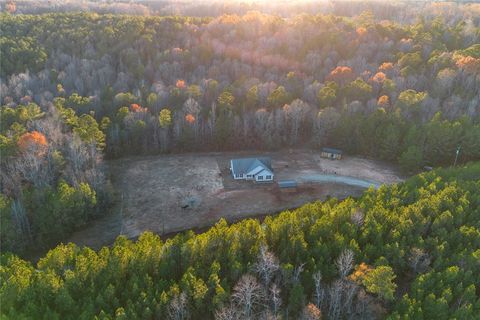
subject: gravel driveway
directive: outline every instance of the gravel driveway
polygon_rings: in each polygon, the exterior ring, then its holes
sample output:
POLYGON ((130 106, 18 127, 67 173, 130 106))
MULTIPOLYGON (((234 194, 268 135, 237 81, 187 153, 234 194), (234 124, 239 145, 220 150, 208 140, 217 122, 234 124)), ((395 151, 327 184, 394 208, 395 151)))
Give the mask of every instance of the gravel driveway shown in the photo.
POLYGON ((381 183, 369 180, 360 179, 346 176, 335 175, 321 174, 304 174, 298 176, 296 180, 301 183, 327 183, 325 182, 339 183, 366 188, 372 186, 376 189, 380 188, 381 183))

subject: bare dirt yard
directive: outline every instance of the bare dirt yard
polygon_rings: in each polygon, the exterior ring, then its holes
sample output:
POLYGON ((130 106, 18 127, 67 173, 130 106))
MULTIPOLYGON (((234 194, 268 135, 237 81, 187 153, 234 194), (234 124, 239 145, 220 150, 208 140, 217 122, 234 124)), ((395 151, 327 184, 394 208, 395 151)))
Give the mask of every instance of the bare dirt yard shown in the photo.
POLYGON ((163 235, 190 229, 198 229, 210 226, 223 217, 230 222, 244 218, 258 216, 298 207, 305 203, 329 197, 344 198, 350 196, 359 196, 366 187, 399 182, 403 180, 395 168, 384 163, 357 157, 347 157, 338 161, 321 158, 319 152, 304 150, 293 150, 277 152, 246 152, 189 154, 126 158, 109 162, 113 185, 118 192, 119 202, 114 213, 93 223, 88 227, 75 233, 69 240, 80 245, 86 245, 96 248, 112 243, 117 236, 122 234, 132 238, 147 230, 163 235), (256 184, 250 181, 234 181, 229 172, 229 161, 234 157, 270 156, 276 180, 293 179, 300 183, 295 190, 280 190, 276 183, 264 184, 256 184))

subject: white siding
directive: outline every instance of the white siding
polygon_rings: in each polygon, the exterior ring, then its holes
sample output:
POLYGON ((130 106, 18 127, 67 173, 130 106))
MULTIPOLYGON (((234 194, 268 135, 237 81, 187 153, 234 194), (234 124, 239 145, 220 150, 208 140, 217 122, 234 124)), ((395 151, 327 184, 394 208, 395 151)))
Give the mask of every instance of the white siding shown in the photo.
POLYGON ((267 170, 263 170, 263 171, 259 173, 259 174, 255 176, 255 180, 259 182, 270 181, 272 181, 274 176, 273 173, 267 170), (266 178, 269 177, 269 179, 266 178))

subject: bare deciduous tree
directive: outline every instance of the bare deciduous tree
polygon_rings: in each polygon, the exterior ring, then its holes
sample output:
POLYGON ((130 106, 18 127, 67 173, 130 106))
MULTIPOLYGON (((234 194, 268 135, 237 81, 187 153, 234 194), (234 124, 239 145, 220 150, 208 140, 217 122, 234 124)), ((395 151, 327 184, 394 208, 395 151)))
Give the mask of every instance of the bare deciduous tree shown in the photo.
POLYGON ((354 210, 356 211, 352 213, 351 218, 352 223, 354 223, 357 227, 361 227, 364 223, 364 214, 362 210, 361 209, 357 209, 358 210, 354 210))
POLYGON ((242 319, 251 319, 257 310, 263 305, 264 299, 264 291, 261 285, 259 284, 254 276, 247 274, 242 276, 235 286, 233 290, 232 298, 234 302, 238 307, 241 313, 242 319))
POLYGON ((342 299, 343 281, 341 280, 337 280, 330 286, 329 291, 329 307, 328 311, 329 319, 339 319, 341 314, 342 303, 342 299))
POLYGON ((175 295, 170 302, 168 308, 168 315, 169 319, 176 320, 182 320, 187 319, 189 318, 188 307, 188 303, 186 294, 183 291, 182 293, 175 295))
POLYGON ((68 181, 75 185, 82 181, 82 178, 86 168, 89 156, 87 149, 84 144, 78 136, 74 136, 71 141, 67 146, 65 154, 68 160, 68 164, 65 170, 66 177, 68 181))
POLYGON ((46 163, 46 159, 45 155, 39 154, 35 152, 31 152, 28 150, 19 157, 14 162, 15 170, 20 173, 23 178, 34 185, 37 189, 48 185, 51 181, 53 177, 47 168, 49 167, 46 163))
POLYGON ((305 263, 303 263, 295 267, 292 279, 292 282, 295 284, 299 282, 300 280, 300 276, 304 269, 305 263))
POLYGON ((352 250, 348 249, 344 249, 340 255, 335 262, 336 267, 339 272, 340 278, 345 278, 353 267, 354 258, 354 254, 352 250))
POLYGON ((7 195, 14 195, 18 196, 21 192, 22 183, 22 176, 21 172, 16 169, 17 165, 15 160, 5 160, 0 171, 0 176, 1 180, 0 180, 2 188, 2 192, 7 195))
POLYGON ((273 253, 269 252, 267 247, 263 244, 258 255, 257 261, 254 266, 254 270, 259 276, 262 281, 265 288, 268 288, 271 280, 279 269, 279 264, 278 260, 273 253))
POLYGON ((320 271, 317 271, 313 276, 314 284, 315 288, 314 297, 315 304, 318 308, 322 308, 324 304, 325 293, 325 289, 323 288, 321 280, 322 280, 322 276, 320 271))
POLYGON ((195 99, 191 98, 188 98, 185 102, 183 106, 183 110, 185 114, 191 114, 197 118, 200 111, 200 107, 198 103, 195 99))
POLYGON ((330 134, 337 125, 341 117, 340 113, 334 108, 328 107, 319 112, 315 119, 314 128, 315 139, 320 145, 328 142, 330 134))
POLYGON ((277 316, 281 305, 282 304, 282 300, 280 294, 280 288, 274 283, 270 289, 271 298, 273 317, 276 319, 277 316))
POLYGON ((296 99, 289 105, 285 105, 283 108, 285 114, 285 118, 287 119, 290 129, 291 133, 291 142, 295 144, 298 140, 299 129, 300 129, 302 123, 305 119, 307 115, 310 111, 310 106, 301 100, 296 99))
POLYGON ((25 237, 30 241, 32 240, 32 236, 30 227, 30 223, 29 221, 24 207, 19 199, 17 199, 12 202, 11 209, 12 219, 18 232, 23 236, 21 237, 25 237))
POLYGON ((261 137, 264 143, 264 144, 268 145, 268 143, 270 139, 270 135, 273 133, 268 130, 271 129, 268 125, 270 115, 266 109, 262 108, 258 109, 255 113, 255 117, 254 126, 257 136, 261 137))
POLYGON ((220 309, 215 312, 215 320, 234 320, 238 319, 238 313, 236 308, 232 305, 228 305, 220 309))
POLYGON ((352 308, 354 300, 355 297, 359 288, 359 286, 354 282, 350 280, 346 280, 343 282, 344 302, 343 300, 344 311, 346 314, 351 315, 352 313, 353 308, 352 308))

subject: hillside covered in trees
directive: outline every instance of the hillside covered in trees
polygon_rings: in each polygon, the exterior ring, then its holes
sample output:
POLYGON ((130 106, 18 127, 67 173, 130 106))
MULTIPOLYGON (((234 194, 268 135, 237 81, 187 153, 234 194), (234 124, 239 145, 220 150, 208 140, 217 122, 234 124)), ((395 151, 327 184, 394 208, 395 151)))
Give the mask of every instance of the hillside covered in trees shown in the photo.
POLYGON ((0 4, 0 171, 1 313, 5 318, 160 319, 320 318, 471 319, 480 313, 480 206, 480 4, 382 2, 332 2, 324 6, 295 2, 276 7, 266 3, 218 3, 145 1, 141 3, 81 1, 30 2, 9 0, 0 4), (112 247, 98 251, 60 244, 34 266, 20 257, 56 246, 74 231, 107 213, 116 202, 105 160, 129 156, 201 151, 272 150, 300 147, 318 150, 322 147, 342 148, 347 155, 359 155, 398 164, 407 174, 418 173, 423 167, 460 166, 456 169, 440 169, 414 177, 402 184, 367 191, 361 198, 314 203, 263 221, 248 220, 229 226, 223 220, 204 234, 185 233, 165 241, 147 232, 136 243, 121 237, 112 247))
MULTIPOLYGON (((301 146, 316 149, 325 146, 341 148, 346 152, 399 163, 406 172, 415 172, 424 166, 450 165, 454 162, 456 149, 460 148, 458 163, 480 159, 480 18, 478 5, 434 5, 397 10, 388 4, 363 7, 371 11, 360 14, 359 3, 351 7, 339 5, 332 10, 338 14, 303 14, 284 17, 254 12, 206 17, 122 15, 90 13, 17 14, 12 6, 0 15, 1 37, 0 93, 2 98, 0 136, 1 195, 0 204, 3 249, 19 253, 49 247, 92 219, 105 213, 112 202, 112 192, 104 166, 103 158, 117 158, 131 154, 156 154, 169 152, 253 149, 262 150, 301 146), (416 9, 422 19, 404 18, 402 13, 416 9)), ((30 6, 19 4, 19 11, 30 6)))
POLYGON ((187 232, 165 241, 150 233, 145 233, 135 243, 120 236, 111 248, 106 247, 97 252, 71 244, 58 246, 41 259, 36 266, 13 255, 2 255, 0 295, 3 315, 12 319, 34 318, 56 319, 276 319, 353 319, 474 319, 480 313, 480 163, 461 168, 440 170, 415 176, 404 183, 367 191, 358 201, 350 198, 340 202, 334 199, 310 204, 266 219, 263 223, 251 219, 229 226, 223 220, 202 235, 187 232))
MULTIPOLYGON (((169 151, 277 148, 300 144, 315 147, 328 145, 342 148, 346 151, 399 162, 407 169, 416 169, 426 165, 451 164, 457 146, 462 145, 461 162, 480 157, 479 100, 480 37, 478 15, 468 16, 462 7, 441 12, 438 17, 421 19, 411 23, 381 20, 368 13, 353 17, 326 15, 301 15, 286 19, 253 11, 244 16, 224 15, 214 18, 206 18, 80 14, 1 15, 2 90, 4 110, 32 102, 45 109, 49 106, 71 109, 79 116, 92 115, 106 137, 106 157, 118 157, 126 154, 155 153, 169 151)), ((8 132, 3 134, 9 142, 15 136, 8 132)))

